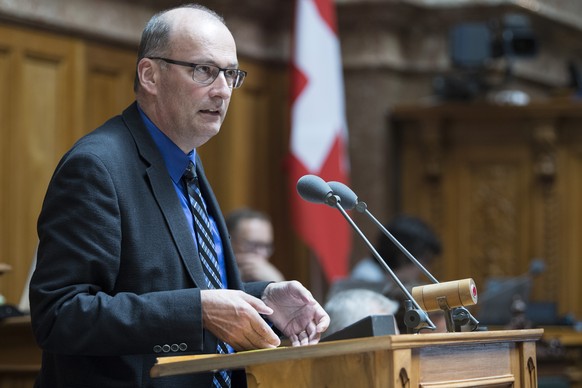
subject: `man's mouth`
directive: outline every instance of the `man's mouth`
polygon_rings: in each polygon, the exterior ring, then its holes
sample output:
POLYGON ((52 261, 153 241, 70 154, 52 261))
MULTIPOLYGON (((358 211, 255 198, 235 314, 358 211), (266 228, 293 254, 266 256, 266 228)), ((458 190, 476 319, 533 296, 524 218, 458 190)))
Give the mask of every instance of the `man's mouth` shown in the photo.
POLYGON ((208 109, 204 110, 199 111, 202 113, 215 115, 219 115, 220 113, 220 111, 218 110, 211 110, 208 109))

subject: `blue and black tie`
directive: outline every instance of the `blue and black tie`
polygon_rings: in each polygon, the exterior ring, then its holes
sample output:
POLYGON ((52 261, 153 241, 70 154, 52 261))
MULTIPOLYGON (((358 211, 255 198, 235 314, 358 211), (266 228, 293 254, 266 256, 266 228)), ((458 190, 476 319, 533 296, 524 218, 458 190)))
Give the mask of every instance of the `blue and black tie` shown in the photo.
MULTIPOLYGON (((217 256, 212 235, 210 221, 202 199, 197 176, 194 165, 191 160, 183 176, 185 181, 188 193, 190 208, 193 216, 194 224, 202 267, 205 274, 208 289, 219 289, 223 288, 217 256)), ((230 372, 226 370, 220 370, 214 374, 213 383, 214 387, 221 388, 231 386, 230 372)), ((228 354, 228 349, 224 342, 219 340, 217 346, 217 352, 220 354, 228 354)))

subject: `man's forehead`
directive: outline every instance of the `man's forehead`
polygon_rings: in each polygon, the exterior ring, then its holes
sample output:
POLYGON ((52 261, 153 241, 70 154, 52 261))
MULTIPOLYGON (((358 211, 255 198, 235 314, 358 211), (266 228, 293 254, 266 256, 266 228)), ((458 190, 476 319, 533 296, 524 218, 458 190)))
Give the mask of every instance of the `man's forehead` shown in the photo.
POLYGON ((183 59, 192 61, 197 60, 204 60, 208 63, 220 62, 224 66, 230 66, 238 64, 236 52, 236 45, 231 33, 223 24, 215 20, 207 23, 187 23, 180 25, 175 25, 170 34, 171 50, 173 55, 178 55, 183 59))

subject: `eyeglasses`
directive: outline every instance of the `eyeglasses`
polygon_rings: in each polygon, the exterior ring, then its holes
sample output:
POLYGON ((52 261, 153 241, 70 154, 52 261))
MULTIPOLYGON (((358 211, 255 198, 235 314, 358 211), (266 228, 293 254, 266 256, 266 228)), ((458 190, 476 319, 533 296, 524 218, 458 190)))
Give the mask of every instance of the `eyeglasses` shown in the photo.
POLYGON ((225 78, 229 87, 235 89, 241 86, 247 74, 244 70, 236 69, 220 68, 220 67, 208 64, 198 64, 170 59, 161 57, 149 57, 149 59, 154 59, 161 60, 167 63, 192 68, 192 80, 203 85, 209 85, 213 83, 221 72, 224 72, 225 78))

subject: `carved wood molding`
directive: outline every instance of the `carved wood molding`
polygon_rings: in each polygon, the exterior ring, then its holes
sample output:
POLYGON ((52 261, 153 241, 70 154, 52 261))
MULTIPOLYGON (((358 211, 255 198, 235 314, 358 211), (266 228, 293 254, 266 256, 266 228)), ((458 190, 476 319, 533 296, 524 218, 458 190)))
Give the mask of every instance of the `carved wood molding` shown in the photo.
POLYGON ((536 123, 532 134, 533 139, 534 163, 534 173, 540 180, 545 182, 552 181, 556 178, 556 174, 557 168, 556 163, 557 141, 558 136, 556 127, 554 122, 550 120, 536 123))
POLYGON ((420 141, 422 149, 423 161, 425 177, 428 181, 439 181, 442 177, 443 149, 443 135, 440 126, 440 120, 436 119, 431 119, 422 121, 420 132, 420 141))
POLYGON ((535 175, 538 179, 535 183, 539 188, 541 209, 539 215, 540 219, 535 221, 542 225, 541 253, 546 264, 546 269, 544 275, 543 292, 546 297, 552 299, 557 297, 559 281, 559 241, 560 231, 558 194, 556 184, 558 167, 557 162, 558 134, 556 120, 548 119, 535 122, 532 134, 534 161, 533 166, 535 175))
POLYGON ((517 238, 518 223, 517 219, 519 199, 519 168, 513 163, 505 163, 499 162, 491 163, 483 161, 470 167, 469 176, 470 182, 465 183, 470 187, 469 196, 470 208, 469 220, 466 220, 470 228, 470 239, 468 245, 471 249, 470 258, 472 265, 476 268, 482 268, 479 272, 482 282, 487 277, 509 276, 521 272, 516 259, 515 242, 517 238))

